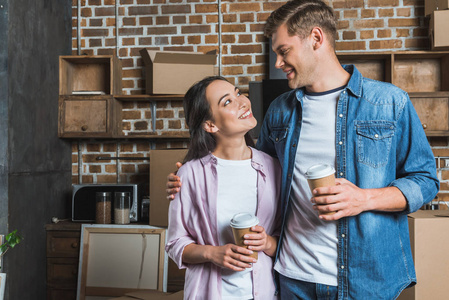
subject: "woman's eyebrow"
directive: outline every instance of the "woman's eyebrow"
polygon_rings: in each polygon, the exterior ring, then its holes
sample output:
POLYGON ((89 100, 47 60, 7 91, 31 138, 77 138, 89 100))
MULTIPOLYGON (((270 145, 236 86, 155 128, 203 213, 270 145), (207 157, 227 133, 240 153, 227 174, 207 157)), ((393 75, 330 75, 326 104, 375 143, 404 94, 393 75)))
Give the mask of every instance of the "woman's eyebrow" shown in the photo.
MULTIPOLYGON (((224 95, 219 99, 218 104, 219 105, 222 100, 228 96, 229 96, 229 93, 228 93, 224 95)), ((239 88, 235 87, 234 91, 239 90, 237 89, 239 88)))

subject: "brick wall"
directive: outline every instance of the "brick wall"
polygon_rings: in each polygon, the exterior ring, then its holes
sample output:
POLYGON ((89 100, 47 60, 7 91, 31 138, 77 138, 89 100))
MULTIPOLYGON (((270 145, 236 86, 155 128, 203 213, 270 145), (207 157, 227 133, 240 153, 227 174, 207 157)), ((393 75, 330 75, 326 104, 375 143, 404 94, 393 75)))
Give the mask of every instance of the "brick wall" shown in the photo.
MULTIPOLYGON (((271 11, 282 5, 286 1, 236 0, 129 0, 80 0, 80 16, 78 21, 78 0, 73 0, 73 54, 117 54, 123 63, 123 94, 145 94, 144 67, 139 52, 142 48, 161 50, 175 50, 205 52, 216 50, 219 56, 216 66, 220 73, 244 91, 248 91, 248 81, 259 81, 265 78, 268 71, 268 44, 262 33, 264 23, 271 11)), ((334 9, 338 17, 339 37, 336 44, 337 52, 408 50, 428 50, 427 26, 429 21, 424 17, 424 2, 420 0, 338 0, 328 2, 334 9)), ((135 155, 147 157, 151 148, 187 147, 186 141, 161 142, 137 141, 104 142, 98 141, 80 141, 73 145, 73 182, 91 183, 110 182, 134 182, 148 179, 148 161, 112 161, 98 162, 93 157, 106 154, 112 156, 135 155)), ((140 130, 147 131, 151 114, 147 104, 129 103, 124 106, 123 128, 126 135, 140 130)), ((184 129, 182 104, 168 101, 164 104, 158 104, 157 117, 158 129, 184 129)), ((431 142, 436 156, 449 157, 448 142, 446 138, 432 138, 431 142)), ((449 190, 449 169, 441 168, 438 173, 442 180, 442 190, 449 190)))

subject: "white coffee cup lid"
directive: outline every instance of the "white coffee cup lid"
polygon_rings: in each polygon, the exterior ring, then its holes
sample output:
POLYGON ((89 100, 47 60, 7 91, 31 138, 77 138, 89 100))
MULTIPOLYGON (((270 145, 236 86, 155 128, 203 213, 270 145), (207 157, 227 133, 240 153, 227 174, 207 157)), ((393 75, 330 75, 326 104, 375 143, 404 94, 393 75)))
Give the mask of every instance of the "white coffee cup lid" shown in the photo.
POLYGON ((312 166, 306 171, 305 175, 307 179, 313 179, 322 178, 330 175, 334 173, 335 173, 335 171, 333 167, 327 164, 317 164, 312 166))
POLYGON ((231 227, 239 229, 242 228, 248 228, 256 225, 259 223, 259 219, 257 217, 250 213, 242 212, 244 213, 241 213, 235 214, 231 220, 230 225, 231 227))

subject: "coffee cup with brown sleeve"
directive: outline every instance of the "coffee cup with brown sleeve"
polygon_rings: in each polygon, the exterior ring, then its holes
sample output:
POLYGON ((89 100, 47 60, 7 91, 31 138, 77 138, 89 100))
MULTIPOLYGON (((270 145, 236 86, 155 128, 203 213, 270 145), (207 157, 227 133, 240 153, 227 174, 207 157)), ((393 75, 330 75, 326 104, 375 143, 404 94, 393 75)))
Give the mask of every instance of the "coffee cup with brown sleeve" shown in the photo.
MULTIPOLYGON (((258 216, 245 212, 235 214, 231 220, 230 225, 232 229, 234 240, 236 245, 241 247, 248 248, 248 246, 244 244, 244 235, 249 234, 256 233, 250 228, 259 224, 258 216)), ((258 252, 254 251, 252 255, 248 255, 258 260, 258 252)))
MULTIPOLYGON (((333 167, 327 164, 317 164, 312 166, 306 171, 305 175, 307 179, 310 189, 313 193, 314 188, 324 187, 328 187, 335 186, 335 171, 333 167)), ((324 213, 327 214, 334 214, 335 212, 324 213)))

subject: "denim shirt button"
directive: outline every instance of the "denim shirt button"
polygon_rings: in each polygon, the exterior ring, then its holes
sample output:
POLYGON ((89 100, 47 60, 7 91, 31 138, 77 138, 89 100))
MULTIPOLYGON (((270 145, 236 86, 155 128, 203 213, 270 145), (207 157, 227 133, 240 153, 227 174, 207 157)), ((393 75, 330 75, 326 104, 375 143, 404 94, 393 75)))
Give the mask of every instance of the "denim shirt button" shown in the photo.
POLYGON ((341 234, 341 237, 344 238, 345 238, 345 234, 341 234))
POLYGON ((279 141, 279 138, 274 139, 277 141, 275 142, 279 141))
POLYGON ((341 267, 341 269, 344 269, 345 268, 343 264, 341 267))
POLYGON ((342 118, 343 116, 343 114, 339 114, 339 117, 342 118))
POLYGON ((343 176, 345 174, 342 172, 340 172, 340 176, 343 176))
POLYGON ((344 143, 341 141, 340 140, 338 144, 341 145, 344 143))
POLYGON ((377 138, 380 136, 377 134, 375 134, 374 137, 377 138))

